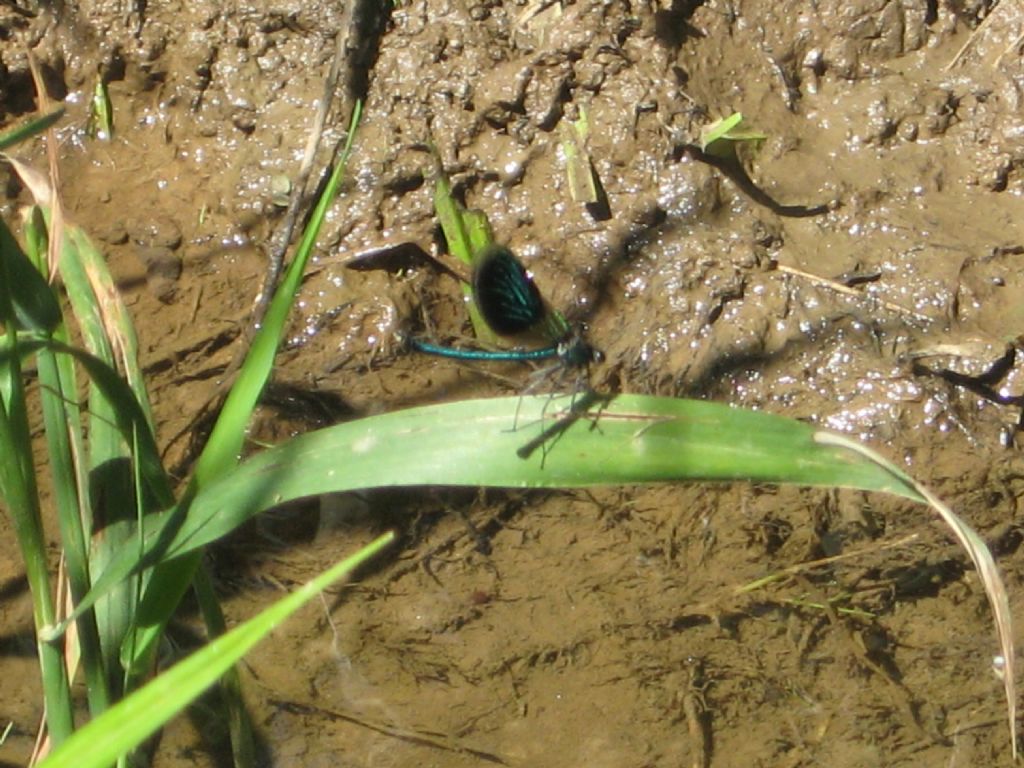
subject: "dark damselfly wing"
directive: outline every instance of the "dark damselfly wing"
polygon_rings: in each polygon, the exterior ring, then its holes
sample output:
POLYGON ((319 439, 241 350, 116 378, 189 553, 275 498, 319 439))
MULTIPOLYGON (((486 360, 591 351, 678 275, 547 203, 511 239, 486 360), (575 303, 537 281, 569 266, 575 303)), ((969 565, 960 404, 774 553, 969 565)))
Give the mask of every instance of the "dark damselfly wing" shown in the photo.
POLYGON ((530 330, 538 325, 545 317, 547 309, 538 289, 525 268, 509 249, 499 246, 491 246, 476 258, 473 275, 473 295, 482 316, 491 329, 500 335, 513 336, 530 330))

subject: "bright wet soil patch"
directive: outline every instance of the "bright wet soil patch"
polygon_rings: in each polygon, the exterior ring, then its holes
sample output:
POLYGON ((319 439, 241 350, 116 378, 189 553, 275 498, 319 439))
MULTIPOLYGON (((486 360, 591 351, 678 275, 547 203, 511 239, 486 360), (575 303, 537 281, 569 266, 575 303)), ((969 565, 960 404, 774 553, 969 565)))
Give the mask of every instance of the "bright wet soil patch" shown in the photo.
MULTIPOLYGON (((1021 602, 1019 405, 1022 383, 1014 344, 1024 329, 1019 20, 1008 4, 901 2, 531 3, 411 0, 387 13, 297 1, 263 9, 209 1, 115 17, 103 3, 67 7, 60 20, 0 7, 0 117, 9 122, 34 105, 21 40, 33 43, 58 98, 69 96, 61 169, 70 214, 101 243, 133 309, 169 462, 186 462, 200 405, 213 397, 240 350, 266 265, 263 250, 283 218, 278 196, 295 177, 338 34, 347 35, 345 77, 323 146, 340 138, 353 95, 366 90, 366 109, 347 183, 330 220, 255 435, 269 441, 340 419, 442 400, 518 391, 530 373, 522 366, 461 365, 401 351, 393 337, 408 322, 449 338, 467 332, 456 284, 428 268, 352 272, 343 262, 368 250, 411 242, 429 250, 436 239, 426 146, 432 142, 466 202, 487 212, 499 239, 520 253, 550 301, 584 323, 607 357, 592 376, 598 389, 702 397, 801 418, 866 440, 949 500, 993 545, 1018 616, 1021 602), (742 158, 753 190, 694 157, 702 126, 738 110, 769 138, 742 158), (588 147, 608 209, 572 202, 558 142, 584 109, 592 126, 588 147), (98 69, 110 77, 117 135, 108 143, 84 139, 85 102, 98 69)), ((403 548, 359 582, 306 609, 249 656, 242 672, 268 760, 276 765, 919 766, 1008 765, 1008 738, 988 606, 967 558, 925 510, 860 493, 736 486, 597 489, 591 493, 405 491, 365 493, 273 513, 211 554, 229 614, 240 621, 388 525, 403 530, 403 548), (746 593, 739 588, 771 573, 838 554, 846 556, 746 593)), ((6 764, 24 764, 40 712, 28 604, 9 530, 3 578, 1 715, 15 726, 1 753, 6 764)), ((206 712, 171 726, 158 748, 156 765, 218 765, 223 731, 206 712)), ((5 176, 4 216, 11 218, 27 196, 5 176)))

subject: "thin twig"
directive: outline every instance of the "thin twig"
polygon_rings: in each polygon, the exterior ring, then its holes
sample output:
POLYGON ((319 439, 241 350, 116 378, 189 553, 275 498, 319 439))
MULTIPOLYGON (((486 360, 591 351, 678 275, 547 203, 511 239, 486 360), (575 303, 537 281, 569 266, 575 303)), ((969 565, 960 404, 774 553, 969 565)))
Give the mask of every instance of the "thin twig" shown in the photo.
POLYGON ((505 765, 510 764, 497 754, 465 746, 448 735, 438 732, 406 728, 389 723, 371 720, 351 713, 309 704, 272 699, 267 703, 281 710, 293 714, 305 716, 318 716, 359 726, 404 742, 455 753, 466 754, 490 763, 505 765))
POLYGON ((967 53, 974 45, 977 39, 987 28, 991 19, 996 16, 996 9, 998 1, 991 7, 988 14, 971 34, 958 51, 954 57, 945 68, 948 71, 957 66, 967 53))
POLYGON ((779 272, 801 278, 839 293, 860 299, 877 301, 883 307, 897 313, 911 316, 927 322, 933 322, 934 318, 878 297, 869 295, 864 292, 848 286, 836 281, 806 272, 797 268, 776 264, 775 269, 779 272))
POLYGON ((288 206, 281 225, 267 246, 267 269, 262 287, 257 299, 250 328, 255 329, 261 325, 283 268, 284 257, 291 241, 301 212, 307 202, 307 193, 316 152, 322 138, 327 117, 333 100, 345 55, 347 36, 345 30, 338 30, 335 39, 335 51, 329 72, 324 82, 323 90, 295 183, 292 188, 288 206))
MULTIPOLYGON (((335 52, 304 154, 282 226, 274 236, 267 250, 267 269, 262 286, 255 303, 247 335, 250 339, 262 322, 268 308, 283 267, 284 255, 289 245, 302 208, 307 199, 306 191, 309 181, 317 147, 321 141, 326 120, 345 58, 347 33, 345 29, 337 31, 335 52)), ((234 379, 234 374, 244 361, 248 349, 248 345, 243 345, 222 373, 221 382, 216 390, 197 411, 189 423, 170 440, 165 450, 169 451, 181 438, 193 432, 194 428, 218 408, 234 379)))
POLYGON ((687 658, 688 677, 686 690, 683 696, 683 710, 686 717, 687 726, 693 748, 692 768, 709 768, 711 752, 711 732, 708 712, 704 694, 708 684, 704 676, 703 663, 699 658, 687 658))
POLYGON ((755 590, 786 577, 797 575, 822 566, 829 565, 845 560, 856 558, 869 554, 906 546, 916 541, 919 537, 919 533, 912 533, 896 540, 879 545, 874 545, 819 559, 796 564, 787 567, 754 581, 735 588, 734 594, 738 596, 755 590))

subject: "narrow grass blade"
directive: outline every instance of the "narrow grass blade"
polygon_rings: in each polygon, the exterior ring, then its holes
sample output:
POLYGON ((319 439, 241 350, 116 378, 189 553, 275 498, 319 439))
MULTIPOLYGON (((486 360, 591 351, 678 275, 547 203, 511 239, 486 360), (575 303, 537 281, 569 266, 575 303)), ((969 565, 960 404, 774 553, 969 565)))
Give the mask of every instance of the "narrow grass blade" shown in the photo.
MULTIPOLYGON (((148 394, 138 363, 138 342, 129 314, 104 257, 81 228, 62 221, 59 227, 61 232, 58 265, 75 318, 79 324, 87 349, 121 370, 131 386, 148 419, 152 423, 148 394)), ((48 178, 27 164, 12 159, 11 163, 34 197, 47 227, 52 228, 55 223, 50 203, 53 198, 53 190, 48 178)))
MULTIPOLYGON (((36 350, 36 359, 39 381, 38 397, 41 401, 49 470, 67 576, 73 602, 80 600, 91 588, 89 535, 93 525, 88 473, 81 458, 86 455, 81 412, 77 402, 78 390, 75 368, 70 357, 56 354, 50 347, 42 346, 36 350)), ((109 704, 110 693, 96 613, 90 610, 81 616, 77 625, 77 640, 80 647, 90 711, 93 715, 103 712, 109 704)), ((26 221, 26 248, 37 278, 41 280, 47 264, 48 238, 42 215, 38 208, 33 208, 34 215, 26 221)), ((67 328, 61 323, 52 329, 38 329, 58 340, 67 341, 67 328)), ((44 282, 44 287, 54 304, 57 298, 44 282)), ((69 675, 74 678, 74 666, 69 675)))
POLYGON ((4 151, 20 142, 43 132, 58 122, 64 114, 65 110, 62 105, 45 114, 31 118, 20 126, 0 135, 0 152, 4 151))
POLYGON ((439 158, 435 158, 435 174, 434 207, 450 253, 468 266, 472 264, 473 245, 470 243, 468 230, 464 218, 464 210, 452 194, 451 185, 441 166, 439 158))
POLYGON ((82 229, 65 223, 65 232, 81 265, 81 271, 76 270, 73 277, 64 267, 64 258, 62 258, 62 276, 67 284, 68 291, 86 291, 86 280, 98 299, 104 328, 113 348, 114 358, 110 363, 121 372, 134 394, 135 398, 152 430, 153 422, 148 392, 139 362, 137 335, 126 305, 107 266, 106 258, 82 229))
MULTIPOLYGON (((440 160, 435 157, 435 176, 434 207, 451 254, 471 268, 476 255, 495 242, 488 219, 483 212, 464 208, 453 196, 450 183, 440 164, 440 160)), ((470 284, 462 284, 463 295, 468 298, 468 311, 475 335, 482 343, 494 345, 498 340, 497 336, 484 320, 475 302, 470 284)))
MULTIPOLYGON (((148 421, 132 390, 109 364, 86 351, 53 339, 31 335, 19 339, 19 355, 33 354, 44 347, 57 354, 69 356, 83 366, 92 381, 113 404, 113 414, 111 424, 118 430, 120 437, 130 445, 138 440, 139 452, 137 459, 146 484, 144 491, 153 497, 155 506, 167 507, 174 501, 148 421)), ((0 366, 8 361, 12 352, 0 350, 0 366)))
POLYGON ((164 724, 186 707, 288 616, 332 583, 348 575, 392 543, 395 534, 388 532, 250 620, 223 635, 155 679, 76 732, 68 741, 40 764, 40 768, 105 768, 136 747, 164 724))
MULTIPOLYGON (((21 360, 22 353, 12 293, 11 273, 8 268, 12 258, 25 259, 24 253, 4 248, 0 250, 0 385, 0 501, 10 512, 32 597, 34 623, 39 637, 56 618, 48 564, 48 556, 43 530, 21 360)), ((49 733, 56 744, 62 742, 73 729, 72 705, 67 676, 59 648, 42 640, 37 645, 49 733)))
POLYGON ((86 124, 86 135, 92 138, 97 138, 104 141, 109 141, 113 136, 113 107, 106 82, 102 74, 98 74, 90 103, 89 115, 86 124))
MULTIPOLYGON (((109 385, 102 385, 90 375, 88 392, 87 427, 88 436, 87 451, 78 457, 87 472, 90 496, 104 507, 93 511, 102 515, 106 525, 98 535, 85 531, 90 543, 90 567, 101 573, 112 558, 136 544, 138 526, 118 524, 133 521, 155 508, 166 508, 172 500, 160 461, 151 461, 156 449, 142 457, 148 464, 142 471, 156 492, 138 496, 132 490, 134 458, 130 449, 138 435, 132 430, 125 432, 120 423, 126 413, 134 416, 141 412, 145 425, 141 427, 142 443, 152 443, 152 424, 147 393, 137 361, 137 342, 130 318, 103 257, 80 228, 61 222, 51 180, 27 164, 12 160, 12 165, 33 194, 50 233, 50 252, 59 270, 86 349, 91 353, 90 363, 102 362, 88 371, 108 378, 109 369, 120 370, 134 389, 133 396, 116 401, 108 397, 109 385), (135 508, 137 497, 147 502, 146 509, 135 508), (53 237, 60 246, 55 251, 53 237), (118 405, 129 408, 122 413, 118 405)), ((107 667, 113 671, 121 644, 132 623, 138 585, 124 584, 97 607, 97 619, 107 667)))
POLYGON ((702 130, 700 145, 702 150, 710 155, 727 159, 736 157, 736 144, 746 142, 758 146, 767 139, 767 135, 749 128, 745 123, 741 113, 734 113, 729 116, 715 121, 702 130))
POLYGON ((61 320, 60 309, 53 292, 40 272, 31 262, 22 250, 6 225, 0 220, 0 257, 5 260, 9 286, 17 286, 17 290, 10 293, 17 329, 22 330, 30 330, 45 333, 53 330, 61 320))
MULTIPOLYGON (((94 329, 86 338, 89 349, 107 365, 103 372, 118 370, 117 382, 126 381, 126 388, 103 382, 104 374, 94 375, 89 367, 88 466, 91 495, 104 522, 103 529, 92 533, 91 568, 98 574, 122 551, 138 551, 138 522, 152 511, 166 508, 171 501, 170 485, 156 452, 148 393, 138 361, 138 343, 133 325, 104 258, 80 228, 65 223, 58 265, 70 296, 94 296, 95 305, 87 299, 71 303, 80 324, 94 329), (147 487, 155 492, 139 492, 134 488, 136 475, 145 477, 147 487), (117 421, 127 412, 136 415, 130 431, 117 421), (109 394, 119 391, 124 394, 115 400, 109 394), (146 461, 146 467, 138 466, 138 461, 146 461)), ((106 669, 116 671, 122 642, 131 633, 143 584, 135 581, 124 584, 96 607, 106 669)))
POLYGON ((488 217, 483 211, 473 209, 462 211, 471 249, 471 266, 475 265, 476 260, 482 251, 496 242, 488 217))
POLYGON ((559 123, 560 147, 564 159, 570 196, 574 202, 586 204, 598 203, 598 191, 595 183, 593 167, 587 145, 589 134, 589 120, 585 108, 581 107, 579 118, 574 121, 563 120, 559 123))
MULTIPOLYGON (((236 768, 249 768, 257 764, 255 742, 251 718, 242 693, 242 682, 236 665, 225 670, 219 684, 231 746, 231 752, 236 768)), ((224 615, 209 572, 204 563, 200 562, 193 579, 193 588, 210 640, 223 636, 227 631, 224 615)))
POLYGON ((197 462, 194 479, 198 488, 235 465, 243 444, 246 428, 253 410, 272 369, 274 357, 298 288, 328 209, 334 200, 350 155, 361 114, 362 103, 357 102, 351 119, 346 142, 323 193, 317 203, 282 282, 275 294, 261 327, 255 337, 236 381, 230 392, 204 451, 197 462))
MULTIPOLYGON (((354 108, 345 145, 304 231, 293 259, 276 291, 234 383, 226 399, 206 445, 197 462, 194 472, 178 509, 187 509, 194 495, 216 479, 229 473, 236 465, 242 448, 249 419, 272 370, 275 356, 295 296, 328 210, 335 198, 351 152, 363 105, 358 101, 354 108)), ((136 631, 126 642, 122 652, 122 661, 129 661, 132 667, 145 667, 167 620, 176 608, 191 579, 198 560, 193 558, 176 563, 162 563, 152 576, 137 615, 136 631)))
MULTIPOLYGON (((77 358, 89 374, 87 444, 79 443, 78 472, 87 475, 87 482, 81 482, 83 512, 103 515, 104 527, 98 532, 88 529, 82 533, 89 543, 89 565, 94 574, 104 571, 112 558, 138 548, 138 519, 151 510, 168 508, 173 499, 152 435, 152 423, 147 392, 137 358, 137 340, 129 315, 103 257, 80 228, 60 222, 50 179, 28 165, 14 160, 10 161, 37 201, 28 235, 31 242, 57 239, 59 249, 50 241, 50 254, 58 266, 87 353, 42 337, 40 351, 77 358), (147 479, 142 494, 132 490, 136 474, 147 479), (136 470, 132 465, 137 458, 144 464, 136 470), (96 501, 98 509, 90 510, 89 501, 96 501), (126 394, 122 374, 131 389, 126 394), (134 445, 142 447, 138 454, 131 452, 134 445), (60 232, 47 237, 47 230, 60 232), (46 227, 35 224, 41 218, 46 227)), ((106 669, 113 677, 122 643, 132 624, 139 585, 125 583, 95 607, 106 669)), ((80 523, 89 528, 89 514, 83 515, 80 523)), ((31 343, 40 343, 40 332, 31 343)), ((83 590, 75 588, 77 598, 83 590)))

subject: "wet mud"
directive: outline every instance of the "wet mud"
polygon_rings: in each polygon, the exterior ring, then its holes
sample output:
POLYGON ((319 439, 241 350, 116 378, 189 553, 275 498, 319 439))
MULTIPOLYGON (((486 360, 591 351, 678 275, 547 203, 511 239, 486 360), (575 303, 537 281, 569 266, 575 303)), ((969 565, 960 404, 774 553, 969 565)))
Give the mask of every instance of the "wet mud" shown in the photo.
MULTIPOLYGON (((35 108, 25 49, 32 46, 54 96, 70 104, 60 135, 62 189, 71 216, 101 244, 133 310, 169 464, 187 468, 201 404, 214 400, 240 353, 340 37, 344 63, 316 167, 342 137, 354 98, 366 102, 345 187, 329 218, 252 437, 273 442, 325 423, 419 404, 520 391, 531 373, 523 364, 463 364, 405 352, 394 336, 410 323, 447 339, 468 333, 456 283, 426 264, 356 272, 345 263, 372 250, 437 247, 428 147, 435 147, 461 198, 488 214, 498 239, 519 253, 549 301, 582 324, 606 358, 591 371, 597 389, 705 398, 804 419, 867 441, 948 500, 993 546, 1017 616, 1022 614, 1020 399, 1024 392, 1017 342, 1024 330, 1021 16, 1011 3, 851 2, 501 2, 497 0, 247 4, 205 1, 185 5, 73 3, 54 10, 0 6, 0 121, 5 125, 35 108), (737 111, 767 139, 726 168, 701 156, 701 129, 737 111), (565 126, 585 114, 591 129, 585 146, 604 197, 597 207, 572 200, 564 162, 565 126), (87 102, 98 72, 109 82, 116 132, 108 142, 86 138, 87 102)), ((209 556, 231 620, 239 622, 388 525, 403 531, 403 549, 363 579, 304 609, 245 660, 243 678, 268 765, 801 766, 1008 765, 1009 743, 988 606, 970 562, 924 509, 850 491, 691 485, 554 492, 383 491, 322 500, 270 513, 209 556), (754 591, 743 587, 771 573, 840 555, 754 591)), ((0 715, 15 725, 0 753, 5 764, 25 763, 40 710, 28 600, 7 518, 3 518, 0 715)), ((156 749, 155 766, 225 765, 223 724, 201 709, 169 726, 156 749)), ((3 168, 2 215, 12 219, 28 196, 3 168)), ((185 639, 198 621, 186 612, 179 629, 185 639)), ((28 147, 24 158, 42 163, 41 147, 28 147)))

